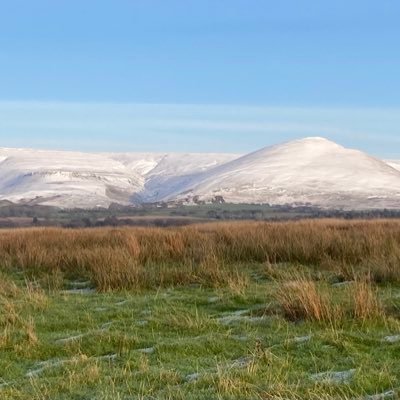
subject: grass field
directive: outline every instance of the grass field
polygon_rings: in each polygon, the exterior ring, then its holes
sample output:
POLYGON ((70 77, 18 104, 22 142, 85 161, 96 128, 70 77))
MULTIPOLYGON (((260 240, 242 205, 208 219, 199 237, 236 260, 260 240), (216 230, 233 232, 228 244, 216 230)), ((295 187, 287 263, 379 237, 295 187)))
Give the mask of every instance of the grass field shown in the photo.
POLYGON ((400 376, 400 221, 356 221, 323 220, 309 222, 206 224, 181 228, 161 229, 144 228, 71 230, 51 229, 8 230, 0 233, 0 399, 386 399, 398 398, 400 376))

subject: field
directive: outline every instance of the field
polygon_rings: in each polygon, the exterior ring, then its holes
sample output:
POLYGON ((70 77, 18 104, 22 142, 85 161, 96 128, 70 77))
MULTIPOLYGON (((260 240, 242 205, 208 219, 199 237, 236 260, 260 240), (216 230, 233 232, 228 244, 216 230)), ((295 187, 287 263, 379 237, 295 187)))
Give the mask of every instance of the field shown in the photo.
POLYGON ((4 200, 0 200, 0 229, 6 228, 39 227, 86 228, 91 227, 121 227, 125 226, 138 227, 175 227, 205 222, 239 220, 250 221, 281 221, 320 218, 363 219, 380 218, 400 218, 400 211, 395 209, 344 210, 326 209, 310 206, 294 206, 284 205, 219 203, 188 205, 173 203, 164 203, 144 204, 133 206, 125 206, 117 204, 112 204, 107 208, 97 207, 93 209, 63 209, 58 207, 35 204, 35 201, 24 204, 17 204, 4 200))
POLYGON ((400 386, 400 220, 353 221, 331 220, 305 220, 294 222, 269 222, 206 223, 176 228, 98 228, 84 229, 32 228, 0 231, 0 399, 350 399, 396 399, 400 386))

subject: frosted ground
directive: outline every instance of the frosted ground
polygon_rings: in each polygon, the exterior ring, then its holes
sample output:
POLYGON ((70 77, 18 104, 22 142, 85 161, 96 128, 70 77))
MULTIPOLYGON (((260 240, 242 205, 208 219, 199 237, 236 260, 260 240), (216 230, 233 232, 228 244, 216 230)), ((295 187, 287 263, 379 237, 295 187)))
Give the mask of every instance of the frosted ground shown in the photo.
MULTIPOLYGON (((63 289, 47 293, 37 287, 27 287, 21 277, 12 277, 19 289, 3 291, 2 303, 10 320, 1 322, 2 332, 0 347, 0 397, 5 400, 24 399, 163 399, 338 399, 396 399, 400 374, 398 356, 400 347, 399 324, 394 320, 363 322, 351 319, 338 327, 312 322, 290 322, 274 310, 274 283, 267 279, 262 270, 254 268, 249 286, 235 290, 231 288, 210 289, 197 286, 144 291, 137 293, 120 292, 104 294, 93 291, 89 283, 82 281, 65 281, 63 289)), ((380 294, 391 307, 400 307, 400 290, 381 288, 380 294)), ((347 285, 336 285, 333 290, 341 297, 347 285)))

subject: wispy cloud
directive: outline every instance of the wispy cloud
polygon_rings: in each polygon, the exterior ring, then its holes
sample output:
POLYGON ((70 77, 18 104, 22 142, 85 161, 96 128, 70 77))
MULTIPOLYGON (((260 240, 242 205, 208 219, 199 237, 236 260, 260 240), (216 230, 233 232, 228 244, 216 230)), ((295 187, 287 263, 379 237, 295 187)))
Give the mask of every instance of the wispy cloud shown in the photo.
POLYGON ((400 109, 356 108, 343 109, 337 108, 313 108, 210 105, 140 104, 36 102, 0 102, 0 146, 61 148, 79 150, 106 151, 220 151, 241 153, 279 142, 306 136, 324 136, 350 147, 356 147, 376 155, 393 158, 400 157, 400 109))

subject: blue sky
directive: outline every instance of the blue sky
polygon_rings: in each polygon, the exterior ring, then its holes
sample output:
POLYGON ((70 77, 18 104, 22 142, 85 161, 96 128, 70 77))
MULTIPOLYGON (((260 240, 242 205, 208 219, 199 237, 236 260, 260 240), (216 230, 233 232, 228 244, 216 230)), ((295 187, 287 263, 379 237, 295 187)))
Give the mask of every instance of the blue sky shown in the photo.
POLYGON ((324 136, 348 146, 357 147, 382 157, 400 158, 400 53, 398 49, 400 41, 400 3, 396 1, 259 0, 179 0, 67 0, 18 0, 8 1, 0 0, 0 146, 38 147, 104 151, 220 151, 243 152, 277 142, 305 136, 324 136))

